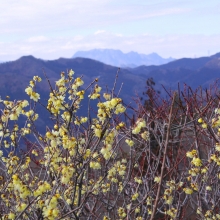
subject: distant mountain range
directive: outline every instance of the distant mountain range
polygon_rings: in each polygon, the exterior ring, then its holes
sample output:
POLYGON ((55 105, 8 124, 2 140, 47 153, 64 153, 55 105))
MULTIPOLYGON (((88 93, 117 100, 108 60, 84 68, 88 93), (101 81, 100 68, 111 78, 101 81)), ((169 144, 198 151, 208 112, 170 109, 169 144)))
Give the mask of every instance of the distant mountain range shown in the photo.
MULTIPOLYGON (((103 88, 102 91, 105 92, 106 90, 111 91, 114 84, 116 72, 117 72, 118 68, 110 65, 107 65, 95 60, 84 58, 74 58, 70 59, 62 58, 50 61, 46 61, 30 56, 25 56, 15 61, 0 63, 0 96, 4 99, 6 95, 10 96, 12 100, 17 99, 28 99, 28 97, 24 91, 25 87, 29 85, 29 81, 33 78, 34 75, 38 75, 44 79, 42 82, 37 84, 37 90, 41 95, 40 101, 45 104, 48 97, 49 87, 43 72, 44 71, 53 84, 60 77, 60 73, 69 69, 73 69, 75 72, 75 77, 82 76, 85 83, 83 86, 85 88, 89 85, 91 81, 98 77, 99 81, 99 85, 103 88)), ((194 88, 199 86, 206 87, 215 82, 216 79, 220 77, 220 53, 219 53, 212 56, 192 59, 186 58, 181 59, 159 66, 142 66, 127 69, 121 68, 115 90, 115 95, 117 95, 120 90, 119 96, 123 99, 125 103, 135 105, 131 98, 137 95, 142 96, 142 94, 146 89, 146 80, 151 77, 153 78, 156 84, 156 89, 162 91, 162 95, 166 94, 160 86, 162 84, 168 89, 176 90, 179 82, 181 86, 185 83, 194 88)), ((48 115, 44 114, 40 114, 42 107, 38 106, 37 109, 40 115, 40 119, 38 121, 38 126, 45 130, 45 123, 49 126, 48 115)), ((88 94, 86 94, 87 99, 82 104, 82 108, 79 114, 86 114, 87 112, 88 94)), ((95 101, 91 101, 94 110, 97 102, 95 101)))
POLYGON ((163 65, 157 66, 141 66, 129 70, 134 74, 147 78, 152 77, 158 86, 158 83, 168 88, 176 89, 179 82, 182 87, 184 83, 192 87, 192 88, 196 88, 199 86, 206 88, 220 78, 220 53, 215 54, 209 57, 193 58, 195 59, 187 58, 183 58, 163 65))
POLYGON ((78 58, 76 57, 84 58, 88 58, 102 62, 106 64, 107 64, 118 67, 127 68, 127 67, 132 68, 143 65, 149 66, 150 65, 161 65, 176 60, 172 58, 171 57, 167 59, 163 58, 156 53, 152 53, 148 55, 142 54, 140 54, 136 52, 123 53, 123 52, 119 50, 107 49, 92 49, 94 50, 84 51, 79 51, 74 54, 73 58, 78 58))
MULTIPOLYGON (((17 60, 0 64, 0 95, 2 99, 5 99, 6 95, 10 96, 11 100, 18 100, 29 99, 24 90, 29 85, 29 81, 36 75, 40 76, 44 80, 37 84, 37 90, 40 94, 41 98, 40 100, 45 106, 49 96, 49 86, 43 72, 45 72, 54 87, 54 82, 60 78, 60 73, 72 69, 75 71, 74 77, 79 77, 83 76, 84 83, 83 88, 85 88, 96 78, 100 79, 98 83, 103 89, 101 90, 106 93, 106 88, 109 92, 113 87, 118 68, 89 59, 81 58, 69 59, 61 58, 57 60, 50 61, 46 61, 30 56, 24 56, 17 60)), ((134 74, 125 69, 121 69, 119 75, 115 90, 115 94, 117 95, 122 85, 120 96, 128 104, 132 101, 131 97, 139 90, 140 95, 145 85, 145 80, 144 78, 134 74)), ((50 126, 49 114, 45 114, 45 110, 43 111, 41 106, 37 105, 37 110, 40 116, 37 125, 41 132, 45 132, 45 125, 50 126)), ((88 111, 88 96, 91 90, 90 89, 86 95, 85 93, 85 99, 79 112, 79 115, 87 115, 88 111)), ((91 112, 96 111, 97 101, 93 100, 90 102, 93 109, 91 112)))

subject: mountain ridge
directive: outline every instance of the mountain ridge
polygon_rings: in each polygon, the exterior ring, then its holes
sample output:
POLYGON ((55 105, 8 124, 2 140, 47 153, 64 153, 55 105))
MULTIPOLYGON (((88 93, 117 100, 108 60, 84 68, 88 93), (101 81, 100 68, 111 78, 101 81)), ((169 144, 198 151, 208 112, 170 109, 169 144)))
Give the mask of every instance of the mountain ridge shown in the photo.
MULTIPOLYGON (((46 79, 45 78, 45 74, 50 81, 53 87, 55 81, 59 79, 61 72, 66 72, 72 68, 75 72, 74 77, 81 77, 85 83, 83 86, 84 90, 94 79, 98 78, 98 83, 102 88, 102 92, 110 92, 114 85, 116 73, 119 72, 114 93, 117 96, 120 90, 119 98, 120 96, 126 104, 135 106, 134 97, 142 97, 146 89, 146 82, 148 78, 153 78, 156 84, 155 89, 158 90, 163 91, 160 85, 164 86, 168 89, 174 90, 178 89, 178 83, 183 87, 185 83, 194 89, 200 86, 206 88, 220 76, 220 53, 209 57, 205 57, 193 59, 185 58, 166 64, 159 66, 140 66, 136 68, 128 68, 130 69, 119 68, 109 65, 107 65, 101 62, 86 58, 60 58, 56 60, 46 60, 38 59, 33 56, 24 56, 15 61, 5 62, 0 64, 0 95, 3 100, 7 94, 10 96, 12 100, 18 100, 29 99, 24 90, 29 85, 29 81, 36 75, 40 76, 43 80, 36 87, 41 96, 40 102, 46 105, 46 102, 49 97, 50 88, 46 79)), ((90 91, 89 89, 85 96, 85 100, 82 104, 81 115, 87 114, 88 106, 88 96, 90 91)), ((49 125, 46 115, 41 115, 37 125, 44 127, 45 123, 49 125)), ((94 110, 96 108, 96 101, 91 101, 94 110)), ((162 97, 166 96, 166 93, 162 92, 162 97)), ((39 106, 38 108, 39 113, 41 108, 39 106)))
POLYGON ((85 58, 89 58, 94 60, 98 60, 106 64, 107 64, 124 68, 128 67, 129 68, 133 68, 142 65, 159 65, 173 61, 174 59, 170 57, 170 58, 165 59, 160 56, 156 53, 152 53, 147 55, 145 54, 139 53, 132 51, 127 53, 123 53, 123 52, 119 50, 109 49, 92 49, 94 50, 84 51, 79 51, 74 54, 72 58, 80 57, 85 58))

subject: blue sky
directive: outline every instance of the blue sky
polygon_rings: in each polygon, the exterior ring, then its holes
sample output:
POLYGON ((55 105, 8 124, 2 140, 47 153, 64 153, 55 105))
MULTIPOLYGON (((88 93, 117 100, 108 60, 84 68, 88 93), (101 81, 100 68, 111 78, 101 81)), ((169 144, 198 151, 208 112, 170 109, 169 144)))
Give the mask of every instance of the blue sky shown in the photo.
POLYGON ((166 58, 171 56, 175 58, 188 57, 198 57, 211 55, 220 52, 220 0, 214 0, 205 1, 197 0, 89 0, 9 0, 5 1, 0 1, 0 61, 14 60, 24 55, 33 55, 38 58, 47 59, 56 59, 60 57, 65 57, 70 58, 76 51, 103 48, 119 49, 125 52, 135 51, 141 53, 147 54, 155 52, 166 58))

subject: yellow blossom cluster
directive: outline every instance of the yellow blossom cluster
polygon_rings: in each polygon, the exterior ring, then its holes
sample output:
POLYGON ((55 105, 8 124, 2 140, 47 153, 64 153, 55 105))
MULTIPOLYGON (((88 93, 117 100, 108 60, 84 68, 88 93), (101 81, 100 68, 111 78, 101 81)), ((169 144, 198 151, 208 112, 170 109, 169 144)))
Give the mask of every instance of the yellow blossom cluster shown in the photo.
POLYGON ((101 87, 99 87, 96 83, 94 90, 92 94, 88 96, 90 99, 95 99, 100 98, 100 95, 101 87))
POLYGON ((206 129, 208 125, 207 126, 207 122, 206 124, 202 118, 200 118, 199 117, 198 122, 201 124, 202 128, 206 129))
POLYGON ((191 150, 193 151, 188 151, 186 154, 187 157, 192 158, 197 156, 197 151, 195 150, 191 150))
POLYGON ((58 200, 60 197, 60 195, 59 194, 55 194, 55 195, 51 197, 53 198, 48 198, 45 202, 45 206, 43 208, 43 215, 46 219, 51 220, 52 220, 56 219, 59 215, 59 210, 57 206, 58 204, 58 200))
POLYGON ((148 196, 146 200, 146 204, 149 206, 153 205, 152 204, 152 197, 148 196))
POLYGON ((141 129, 146 127, 146 123, 144 119, 140 118, 139 118, 136 123, 135 127, 132 129, 132 133, 135 134, 139 134, 141 130, 141 129))
POLYGON ((220 152, 220 143, 216 143, 215 150, 219 152, 220 152))
MULTIPOLYGON (((188 199, 194 204, 194 196, 187 196, 195 192, 200 198, 205 193, 212 206, 210 198, 217 184, 210 171, 210 163, 215 162, 214 166, 220 165, 219 153, 220 149, 220 144, 216 143, 206 162, 205 156, 199 158, 200 151, 195 150, 187 151, 186 156, 190 159, 189 167, 183 169, 182 173, 178 172, 183 160, 179 160, 174 170, 172 166, 175 149, 172 154, 167 153, 165 163, 164 178, 158 176, 158 167, 161 167, 163 152, 155 153, 149 141, 149 137, 157 136, 160 131, 160 127, 154 130, 147 126, 149 122, 147 114, 139 116, 134 126, 127 127, 128 122, 120 122, 121 114, 126 110, 121 99, 109 93, 104 93, 101 98, 101 88, 96 84, 88 98, 93 99, 98 99, 97 117, 93 119, 89 111, 87 116, 82 116, 79 111, 83 99, 88 89, 95 81, 85 89, 80 88, 84 83, 81 77, 73 79, 74 71, 70 70, 67 75, 63 72, 55 84, 55 88, 50 87, 49 99, 46 107, 50 114, 53 124, 48 126, 43 134, 37 131, 35 121, 39 118, 35 111, 35 106, 30 105, 30 109, 25 109, 29 104, 27 100, 18 101, 0 100, 3 109, 0 116, 0 149, 1 170, 5 173, 0 175, 1 205, 6 211, 2 215, 2 219, 16 219, 41 218, 46 220, 83 218, 88 214, 96 214, 96 207, 100 212, 98 218, 107 220, 111 218, 141 220, 154 214, 155 219, 154 206, 157 202, 156 191, 161 185, 160 195, 158 199, 160 210, 166 218, 173 219, 177 218, 177 202, 188 199), (30 137, 35 140, 24 153, 17 147, 30 137), (131 147, 128 152, 124 150, 124 143, 131 147), (25 123, 14 122, 21 118, 25 118, 25 123), (172 179, 173 172, 176 176, 172 179), (143 162, 143 166, 139 165, 143 162)), ((220 125, 220 112, 218 108, 211 128, 208 117, 200 118, 198 121, 203 128, 209 128, 215 131, 220 125)), ((36 102, 40 99, 40 95, 36 92, 36 83, 41 81, 40 77, 34 76, 25 92, 36 102)), ((219 215, 213 210, 203 210, 198 206, 197 213, 201 218, 212 219, 220 219, 219 215)), ((162 135, 156 142, 164 144, 162 135)), ((208 133, 208 129, 201 131, 208 133)), ((220 180, 220 174, 216 174, 220 180)), ((157 214, 159 209, 155 209, 157 214)))
POLYGON ((106 119, 111 117, 113 112, 116 114, 123 113, 125 111, 125 107, 121 104, 122 100, 119 98, 111 98, 113 99, 104 102, 100 102, 97 104, 98 108, 98 112, 97 116, 100 122, 104 123, 106 119))
POLYGON ((220 157, 215 154, 211 154, 210 156, 210 160, 209 158, 210 162, 214 161, 219 167, 220 165, 220 157))
MULTIPOLYGON (((207 210, 204 216, 206 220, 210 220, 214 219, 219 220, 220 218, 220 214, 216 214, 212 212, 214 211, 210 210, 207 210)), ((197 214, 201 214, 199 215, 203 216, 201 212, 201 208, 198 210, 200 211, 196 210, 200 213, 197 214)))
POLYGON ((198 167, 202 166, 202 162, 200 158, 194 157, 193 158, 191 162, 194 166, 198 167))
POLYGON ((95 169, 101 169, 101 165, 100 162, 96 161, 91 161, 90 164, 90 168, 95 169))
POLYGON ((141 179, 137 177, 134 177, 134 181, 138 183, 138 184, 142 184, 143 183, 141 179))
POLYGON ((134 141, 132 140, 126 139, 125 141, 131 148, 134 144, 134 141))
POLYGON ((172 208, 166 211, 166 214, 170 216, 171 218, 170 217, 171 220, 175 219, 177 213, 177 209, 176 209, 172 207, 172 208))
POLYGON ((47 108, 50 112, 56 116, 59 114, 61 110, 65 111, 62 115, 62 118, 67 121, 71 120, 70 119, 70 115, 68 111, 66 111, 69 107, 68 103, 65 102, 65 99, 67 91, 69 95, 68 99, 71 100, 75 100, 72 106, 71 112, 76 112, 79 107, 79 105, 84 96, 85 91, 84 90, 78 91, 79 87, 83 85, 84 83, 81 78, 76 78, 72 83, 74 72, 75 71, 70 70, 68 74, 68 75, 67 79, 62 71, 61 76, 61 78, 57 81, 56 82, 57 89, 50 92, 50 98, 48 99, 48 103, 47 108))
POLYGON ((49 190, 51 190, 51 186, 48 182, 44 181, 46 182, 40 181, 38 184, 38 186, 36 190, 34 192, 34 196, 36 197, 41 195, 49 190))
POLYGON ((121 129, 125 127, 125 123, 124 122, 120 122, 116 127, 116 131, 117 130, 121 129))
MULTIPOLYGON (((12 176, 11 181, 4 186, 6 190, 6 194, 13 195, 15 199, 13 208, 9 210, 8 214, 4 215, 5 219, 15 219, 18 213, 25 219, 25 209, 32 215, 37 208, 45 220, 56 219, 60 217, 64 206, 67 211, 78 205, 82 196, 87 196, 88 192, 94 195, 111 193, 111 189, 115 188, 118 192, 122 192, 127 168, 127 160, 123 158, 119 160, 114 152, 117 138, 121 129, 126 127, 124 122, 117 121, 118 128, 114 128, 109 124, 105 127, 104 123, 112 119, 113 115, 123 113, 125 109, 120 98, 111 98, 111 95, 106 93, 103 95, 106 101, 98 103, 98 110, 97 119, 88 122, 88 117, 77 116, 76 111, 80 106, 80 102, 84 97, 85 91, 78 88, 84 84, 81 78, 76 78, 72 83, 74 71, 70 70, 67 77, 62 71, 61 78, 57 80, 55 89, 51 89, 47 105, 47 109, 52 115, 52 120, 55 120, 53 129, 48 127, 45 136, 35 131, 35 122, 38 118, 38 114, 35 113, 35 109, 31 108, 27 111, 24 108, 30 104, 26 100, 13 102, 7 100, 2 102, 5 108, 1 115, 0 124, 0 137, 2 137, 2 143, 5 148, 15 147, 20 139, 22 135, 31 134, 38 140, 34 144, 34 149, 28 150, 27 154, 21 158, 11 153, 5 158, 2 151, 0 151, 1 160, 6 169, 7 175, 12 176), (20 115, 26 116, 26 122, 24 127, 19 128, 20 125, 14 124, 12 129, 6 127, 9 120, 18 120, 20 115), (107 169, 105 176, 99 175, 104 163, 107 169), (83 132, 88 125, 94 133, 89 134, 83 132), (35 170, 35 165, 31 158, 37 158, 39 167, 35 170), (96 139, 102 137, 94 150, 93 147, 98 139, 96 139), (94 175, 94 182, 91 178, 90 174, 94 175), (69 94, 69 102, 67 99, 66 94, 69 94), (86 167, 90 172, 85 171, 86 167), (78 130, 78 132, 72 132, 78 130)), ((35 87, 36 83, 41 81, 40 77, 34 76, 25 92, 36 102, 40 99, 40 95, 36 92, 35 87)), ((94 90, 90 97, 91 99, 100 98, 101 87, 95 85, 94 90)), ((10 197, 2 194, 6 205, 10 203, 10 197)), ((118 210, 119 217, 123 218, 123 211, 118 210)), ((142 180, 136 177, 135 182, 141 184, 142 180)), ((139 213, 141 208, 137 207, 134 213, 139 213)), ((65 219, 72 219, 68 217, 65 219)))
POLYGON ((122 177, 125 175, 126 167, 126 165, 124 164, 128 163, 124 160, 121 161, 117 161, 113 166, 113 167, 108 170, 108 174, 107 177, 110 181, 111 179, 111 182, 118 182, 117 174, 118 175, 122 177))
POLYGON ((131 196, 131 198, 134 202, 139 196, 139 193, 137 192, 135 193, 131 196))
POLYGON ((13 155, 15 154, 11 153, 7 156, 9 157, 2 157, 2 161, 6 164, 5 165, 8 170, 7 171, 8 174, 12 174, 14 170, 14 168, 18 165, 19 161, 19 157, 13 155))
POLYGON ((117 131, 115 130, 111 130, 113 131, 106 131, 106 133, 105 133, 103 142, 104 146, 102 147, 101 151, 100 151, 104 158, 107 160, 110 158, 113 153, 112 150, 112 146, 114 142, 115 136, 117 135, 117 131))
POLYGON ((196 150, 193 150, 186 153, 186 155, 187 157, 192 158, 191 163, 191 164, 196 167, 192 167, 188 172, 193 176, 196 176, 197 174, 201 172, 201 173, 205 173, 205 170, 207 169, 200 169, 200 168, 203 164, 202 165, 202 160, 199 158, 196 150))
POLYGON ((125 218, 127 215, 125 209, 123 207, 119 207, 118 212, 119 217, 121 218, 125 218))
POLYGON ((200 168, 196 167, 192 167, 194 168, 189 169, 188 173, 192 176, 197 176, 200 172, 201 171, 200 168))
POLYGON ((48 99, 48 103, 47 108, 49 111, 55 115, 59 114, 60 112, 60 110, 65 110, 65 100, 64 102, 65 96, 59 93, 58 91, 56 94, 54 90, 53 92, 51 92, 49 96, 51 97, 48 99))
POLYGON ((30 99, 32 99, 36 102, 40 99, 40 95, 34 91, 33 90, 36 81, 40 82, 41 80, 41 78, 37 76, 35 76, 34 75, 33 80, 30 81, 30 86, 28 86, 25 90, 25 91, 30 97, 30 99))
POLYGON ((169 180, 171 181, 167 181, 166 184, 166 190, 165 188, 163 199, 165 200, 165 204, 171 205, 173 203, 174 195, 176 190, 183 186, 183 182, 176 183, 174 180, 169 180))
POLYGON ((67 166, 63 165, 62 167, 61 174, 62 174, 61 179, 61 183, 66 184, 68 184, 75 171, 74 166, 70 164, 67 166))
POLYGON ((212 127, 215 128, 219 128, 220 126, 220 108, 216 108, 214 112, 215 112, 215 116, 216 117, 212 118, 212 127))
MULTIPOLYGON (((29 104, 27 100, 22 100, 24 101, 11 102, 13 101, 3 101, 5 108, 2 115, 1 116, 1 120, 3 123, 7 123, 9 119, 15 121, 13 120, 18 120, 18 119, 21 114, 25 115, 25 111, 22 109, 28 106, 29 104)), ((5 124, 0 123, 0 130, 4 127, 3 126, 5 127, 5 124)), ((1 136, 1 132, 0 131, 0 136, 1 136)))

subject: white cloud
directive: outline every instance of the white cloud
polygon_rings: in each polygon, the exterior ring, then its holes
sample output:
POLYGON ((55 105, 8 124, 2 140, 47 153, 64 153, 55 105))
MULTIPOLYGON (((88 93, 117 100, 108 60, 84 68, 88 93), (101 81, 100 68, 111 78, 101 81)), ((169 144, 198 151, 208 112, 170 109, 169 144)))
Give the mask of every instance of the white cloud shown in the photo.
MULTIPOLYGON (((212 17, 215 20, 204 20, 205 13, 209 1, 201 3, 201 0, 156 0, 152 1, 134 0, 62 0, 9 0, 5 1, 1 0, 0 5, 1 10, 0 17, 0 60, 12 60, 24 55, 32 54, 37 57, 45 59, 54 59, 60 57, 71 57, 77 50, 87 50, 97 48, 107 48, 120 49, 125 52, 134 51, 147 54, 147 53, 156 52, 165 57, 173 56, 177 58, 185 56, 192 57, 195 55, 200 56, 204 56, 209 49, 211 54, 220 51, 220 34, 219 30, 220 20, 212 17), (205 27, 212 28, 218 35, 208 35, 208 29, 203 28, 205 27), (203 21, 199 24, 197 19, 194 24, 193 15, 197 13, 200 15, 198 19, 203 21), (202 28, 196 32, 204 34, 197 35, 191 33, 200 25, 202 28), (174 20, 180 16, 180 20, 174 20), (202 11, 204 16, 200 16, 202 11), (181 30, 185 27, 185 32, 181 30), (165 22, 161 22, 168 18, 165 22)), ((217 8, 213 14, 219 14, 217 8)))
POLYGON ((101 34, 107 32, 104 30, 99 30, 94 33, 96 35, 101 34))
POLYGON ((49 40, 50 39, 44 36, 34 36, 36 37, 32 37, 28 39, 27 38, 27 42, 33 43, 40 42, 45 42, 49 40))
POLYGON ((85 36, 51 38, 47 41, 33 41, 37 37, 32 37, 30 42, 30 38, 25 40, 0 44, 0 60, 13 60, 25 55, 33 55, 39 58, 46 59, 56 59, 60 57, 64 57, 68 58, 72 57, 75 52, 81 50, 88 50, 98 48, 104 48, 119 49, 125 52, 136 51, 140 53, 148 54, 156 51, 160 55, 166 58, 171 56, 175 58, 208 56, 208 51, 212 54, 220 52, 220 35, 212 35, 208 36, 204 35, 154 35, 146 34, 127 36, 106 32, 104 32, 97 35, 93 34, 85 36))

